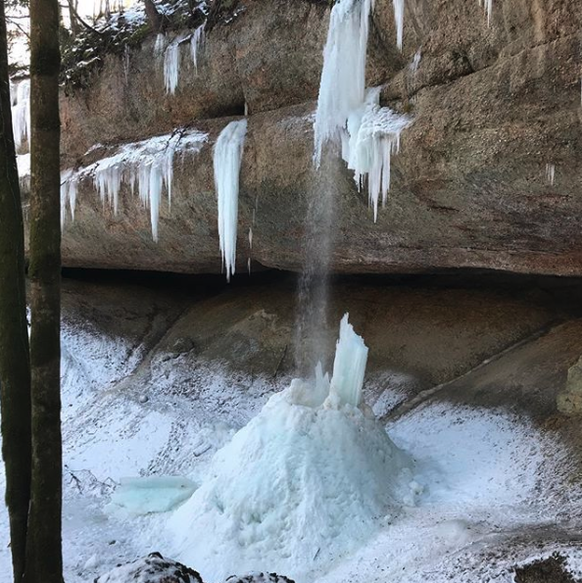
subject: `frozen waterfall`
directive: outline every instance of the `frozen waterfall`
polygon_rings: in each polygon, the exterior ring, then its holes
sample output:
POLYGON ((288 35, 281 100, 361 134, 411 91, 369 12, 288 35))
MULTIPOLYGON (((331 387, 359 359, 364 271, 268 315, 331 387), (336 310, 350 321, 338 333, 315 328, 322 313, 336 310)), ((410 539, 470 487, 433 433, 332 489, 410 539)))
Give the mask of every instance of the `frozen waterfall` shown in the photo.
POLYGON ((326 569, 339 557, 355 550, 363 544, 388 520, 393 519, 404 505, 412 504, 422 489, 414 479, 414 464, 407 454, 396 447, 368 407, 358 406, 367 352, 362 340, 352 331, 346 316, 342 322, 332 382, 318 366, 315 377, 309 380, 295 379, 287 389, 271 397, 260 413, 238 432, 227 445, 217 452, 201 486, 170 518, 167 533, 172 550, 183 563, 195 565, 205 580, 221 580, 232 572, 268 569, 285 573, 297 581, 313 581, 313 571, 326 569))
POLYGON ((214 175, 215 185, 218 201, 218 227, 223 266, 228 281, 235 272, 238 212, 239 177, 247 126, 247 119, 230 122, 221 132, 214 147, 214 175))
POLYGON ((367 43, 369 34, 369 17, 375 0, 340 0, 331 10, 330 21, 324 55, 324 64, 322 72, 314 129, 314 164, 320 168, 322 149, 327 142, 338 140, 350 113, 364 102, 365 92, 365 76, 367 43))
MULTIPOLYGON (((323 147, 328 142, 341 142, 342 156, 354 173, 358 188, 362 188, 367 180, 369 200, 376 222, 380 198, 385 205, 390 183, 391 155, 399 151, 401 131, 413 122, 409 117, 380 106, 380 88, 365 90, 366 51, 369 29, 369 17, 375 0, 340 0, 332 9, 326 46, 324 52, 324 63, 314 127, 314 163, 319 169, 323 147)), ((398 45, 402 47, 402 30, 404 7, 404 0, 394 0, 398 45)))
POLYGON ((106 157, 78 171, 67 170, 62 173, 61 186, 61 199, 64 204, 68 199, 73 219, 74 215, 77 185, 80 181, 90 177, 103 202, 109 202, 116 214, 119 209, 119 195, 122 183, 127 184, 134 193, 137 184, 140 200, 150 211, 150 218, 153 240, 158 241, 158 223, 162 192, 165 187, 170 205, 172 196, 173 169, 176 154, 198 153, 208 138, 208 134, 194 130, 176 131, 172 134, 159 136, 139 142, 122 145, 115 155, 106 157))

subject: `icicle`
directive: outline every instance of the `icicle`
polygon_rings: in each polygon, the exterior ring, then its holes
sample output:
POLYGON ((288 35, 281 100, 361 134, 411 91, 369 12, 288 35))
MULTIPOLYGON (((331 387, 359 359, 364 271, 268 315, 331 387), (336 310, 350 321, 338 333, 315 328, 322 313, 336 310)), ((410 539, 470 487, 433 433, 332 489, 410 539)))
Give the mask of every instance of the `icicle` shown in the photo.
POLYGON ((162 55, 163 54, 166 47, 166 38, 164 34, 162 33, 158 33, 156 37, 156 38, 154 46, 154 55, 158 57, 162 55))
POLYGON ((201 24, 194 32, 191 37, 190 46, 191 56, 195 71, 196 74, 198 74, 199 51, 203 48, 205 40, 205 33, 204 35, 205 24, 201 24))
POLYGON ((411 124, 411 119, 404 115, 398 114, 387 108, 379 107, 380 88, 369 89, 365 104, 350 115, 342 146, 342 155, 349 168, 354 170, 354 178, 360 190, 367 178, 369 202, 373 209, 375 222, 377 221, 378 207, 381 195, 382 205, 385 205, 390 185, 391 156, 399 151, 401 131, 411 124))
POLYGON ((345 313, 340 325, 340 335, 337 343, 331 382, 330 394, 334 394, 340 400, 340 404, 349 404, 356 407, 360 404, 362 390, 368 355, 368 350, 362 338, 354 332, 353 328, 349 323, 349 314, 345 313))
POLYGON ((363 103, 365 95, 365 81, 366 53, 369 30, 369 16, 376 0, 341 0, 332 7, 326 45, 324 51, 324 63, 321 78, 314 128, 314 163, 317 168, 320 164, 323 146, 329 141, 337 141, 351 111, 357 108, 363 103))
POLYGON ((491 16, 492 12, 492 8, 493 0, 479 0, 479 5, 483 7, 484 7, 487 17, 487 21, 488 27, 490 24, 491 16))
POLYGON ((158 136, 145 141, 123 145, 115 155, 104 158, 85 168, 74 176, 71 171, 67 171, 67 183, 62 185, 61 192, 62 196, 68 197, 72 214, 74 214, 77 181, 86 177, 92 177, 93 183, 104 203, 109 202, 117 214, 119 207, 119 195, 122 183, 126 183, 133 193, 137 185, 140 199, 144 206, 149 209, 152 234, 153 240, 158 241, 158 227, 162 192, 165 188, 170 205, 172 196, 173 166, 176 153, 198 153, 209 136, 205 133, 192 130, 187 133, 176 132, 171 135, 158 136))
POLYGON ((224 128, 220 134, 214 147, 214 178, 218 201, 218 228, 223 265, 225 269, 227 281, 230 281, 231 274, 235 274, 239 183, 240 169, 247 127, 247 119, 233 121, 224 128))
POLYGON ((555 165, 553 164, 547 163, 546 166, 546 179, 548 183, 552 186, 554 185, 555 177, 555 165))
POLYGON ((12 112, 13 130, 16 150, 20 148, 24 141, 30 142, 30 79, 24 79, 16 84, 12 97, 12 112))
POLYGON ((397 35, 397 46, 401 51, 403 47, 403 36, 404 14, 404 0, 393 0, 394 15, 397 35))
POLYGON ((166 47, 164 58, 164 80, 166 92, 174 95, 179 79, 180 57, 180 52, 179 48, 183 37, 178 37, 166 47))
POLYGON ((60 195, 61 201, 61 228, 64 227, 66 216, 66 206, 68 202, 71 214, 71 218, 74 222, 75 215, 77 192, 77 182, 78 178, 71 169, 61 172, 61 179, 60 195))
POLYGON ((252 228, 253 227, 249 228, 248 234, 249 248, 252 249, 253 243, 253 232, 252 228))

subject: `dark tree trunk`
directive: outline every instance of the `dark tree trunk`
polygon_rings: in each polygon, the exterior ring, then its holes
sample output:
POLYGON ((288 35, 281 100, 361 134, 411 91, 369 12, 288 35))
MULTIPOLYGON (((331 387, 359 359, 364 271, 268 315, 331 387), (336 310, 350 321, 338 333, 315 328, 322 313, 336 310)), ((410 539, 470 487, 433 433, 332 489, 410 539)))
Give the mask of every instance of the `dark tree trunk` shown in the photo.
POLYGON ((6 501, 9 513, 11 546, 14 580, 18 583, 22 580, 25 568, 27 526, 30 495, 31 466, 30 377, 29 351, 26 310, 24 242, 23 219, 12 126, 7 51, 7 33, 3 1, 0 6, 0 238, 0 388, 2 452, 6 470, 6 501))
POLYGON ((31 38, 31 156, 30 253, 29 277, 31 286, 31 338, 30 342, 32 414, 32 477, 25 580, 32 583, 62 583, 61 513, 62 505, 62 458, 60 412, 60 281, 61 258, 60 253, 60 163, 59 154, 60 132, 58 82, 60 65, 59 38, 59 13, 58 0, 30 0, 31 38))
POLYGON ((148 20, 153 32, 157 33, 161 32, 163 23, 162 15, 158 11, 153 0, 144 0, 145 7, 146 13, 148 20))

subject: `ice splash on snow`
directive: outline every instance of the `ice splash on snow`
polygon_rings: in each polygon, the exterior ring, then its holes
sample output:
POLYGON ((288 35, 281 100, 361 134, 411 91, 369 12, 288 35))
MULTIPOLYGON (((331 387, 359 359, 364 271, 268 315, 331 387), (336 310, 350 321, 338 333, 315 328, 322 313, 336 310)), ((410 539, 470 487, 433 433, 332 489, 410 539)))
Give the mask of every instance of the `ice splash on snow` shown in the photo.
MULTIPOLYGON (((176 154, 198 153, 208 138, 208 134, 194 130, 179 130, 170 135, 157 136, 144 141, 122 145, 115 155, 103 158, 79 171, 67 170, 62 173, 61 184, 61 199, 63 203, 69 201, 73 219, 78 182, 91 176, 94 185, 104 203, 108 201, 116 214, 119 208, 119 194, 122 183, 128 184, 134 193, 137 184, 140 199, 146 208, 150 209, 150 219, 153 239, 157 242, 160 205, 164 186, 171 205, 174 161, 176 154)), ((63 212, 66 205, 62 204, 63 212)))
MULTIPOLYGON (((314 163, 319 169, 323 147, 328 142, 342 142, 342 158, 355 173, 355 179, 360 189, 368 179, 369 201, 374 210, 374 221, 376 221, 380 194, 384 205, 390 185, 390 171, 391 155, 398 152, 401 132, 412 122, 411 118, 379 105, 381 88, 365 90, 366 51, 369 29, 369 15, 374 6, 374 0, 340 0, 332 9, 328 34, 324 55, 324 62, 314 126, 314 163)), ((394 0, 398 45, 402 47, 402 28, 404 8, 404 0, 394 0)))
POLYGON ((354 171, 354 179, 360 189, 364 186, 367 180, 369 204, 373 209, 375 223, 377 219, 378 209, 381 194, 382 205, 385 205, 391 181, 391 155, 399 152, 401 132, 412 123, 411 118, 405 115, 396 113, 388 108, 379 106, 380 92, 380 87, 368 90, 365 104, 351 112, 347 122, 347 130, 342 133, 342 156, 350 169, 354 171))
POLYGON ((223 264, 227 280, 235 273, 238 212, 239 178, 247 127, 247 119, 230 122, 221 132, 214 147, 214 179, 218 202, 218 226, 220 246, 223 264))
POLYGON ((205 40, 205 24, 202 24, 195 30, 191 37, 190 42, 190 47, 191 57, 194 68, 196 74, 198 74, 199 54, 200 50, 203 48, 205 40))
POLYGON ((271 397, 260 413, 233 437, 232 441, 216 453, 206 480, 188 501, 174 513, 168 524, 168 531, 181 561, 195 566, 207 580, 219 580, 230 573, 265 569, 284 572, 296 580, 314 580, 307 575, 326 568, 338 558, 358 548, 386 521, 394 517, 403 504, 411 501, 420 488, 412 481, 413 464, 409 457, 395 446, 369 408, 364 405, 354 406, 353 402, 358 400, 367 349, 348 324, 346 316, 343 321, 332 382, 318 366, 315 378, 308 381, 295 379, 287 389, 271 397), (353 365, 357 373, 349 373, 353 365))
POLYGON ((25 141, 30 142, 30 79, 24 79, 11 86, 11 108, 14 138, 15 142, 15 146, 18 151, 25 141))
POLYGON ((366 52, 369 33, 369 16, 376 0, 341 0, 332 7, 327 39, 324 51, 324 62, 321 79, 314 129, 314 164, 320 168, 322 149, 327 142, 338 140, 350 113, 363 103, 365 95, 365 82, 366 52))

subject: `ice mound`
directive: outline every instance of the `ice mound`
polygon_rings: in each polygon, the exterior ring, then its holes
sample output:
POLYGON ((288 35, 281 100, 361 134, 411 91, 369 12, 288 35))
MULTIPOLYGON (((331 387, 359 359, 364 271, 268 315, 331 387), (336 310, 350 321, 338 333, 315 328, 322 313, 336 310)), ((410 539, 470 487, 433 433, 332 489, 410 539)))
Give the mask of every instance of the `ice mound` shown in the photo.
POLYGON ((347 315, 342 322, 332 381, 318 368, 315 378, 307 381, 295 379, 287 389, 271 397, 260 413, 235 435, 230 443, 216 453, 205 482, 170 519, 168 528, 180 560, 193 565, 209 580, 219 580, 232 573, 267 569, 285 573, 294 579, 307 581, 309 573, 326 568, 335 560, 357 548, 382 524, 392 519, 404 503, 410 503, 414 495, 411 490, 413 464, 410 458, 395 446, 369 409, 361 403, 361 389, 368 350, 348 323, 347 315))

